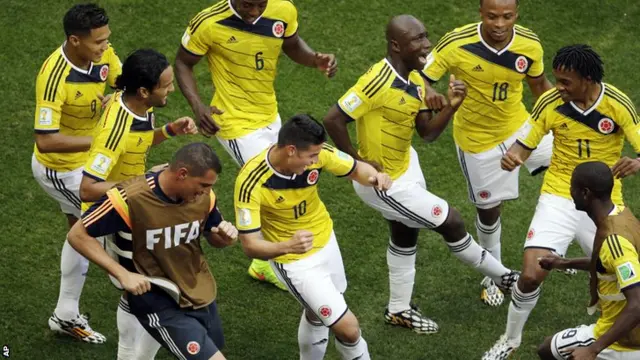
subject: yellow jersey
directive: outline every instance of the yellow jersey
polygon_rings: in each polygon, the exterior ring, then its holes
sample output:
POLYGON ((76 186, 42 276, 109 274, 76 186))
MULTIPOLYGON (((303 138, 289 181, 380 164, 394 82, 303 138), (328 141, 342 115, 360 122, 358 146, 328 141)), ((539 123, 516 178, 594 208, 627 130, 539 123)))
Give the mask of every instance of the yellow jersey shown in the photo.
POLYGON ((333 222, 324 204, 318 195, 317 184, 322 171, 326 170, 339 177, 349 176, 354 170, 357 162, 350 156, 325 143, 318 157, 318 162, 308 167, 302 175, 286 175, 278 173, 269 162, 268 156, 273 146, 266 149, 245 164, 238 175, 235 183, 234 200, 237 228, 241 234, 261 231, 265 240, 272 242, 284 242, 290 240, 296 231, 305 230, 314 233, 313 249, 304 254, 287 254, 273 259, 281 263, 289 263, 311 255, 326 245, 333 230, 333 222))
MULTIPOLYGON (((135 114, 127 107, 123 100, 122 93, 117 92, 105 110, 101 120, 99 130, 94 140, 82 173, 98 181, 121 181, 144 174, 146 170, 146 161, 149 150, 153 143, 154 135, 154 115, 150 111, 143 117, 135 114)), ((90 207, 90 203, 83 203, 82 208, 83 212, 90 207)))
MULTIPOLYGON (((600 251, 597 262, 599 303, 601 314, 594 329, 594 335, 597 339, 611 328, 623 310, 626 304, 622 291, 626 288, 640 284, 640 268, 639 255, 631 242, 619 234, 612 234, 605 239, 600 251)), ((626 347, 616 342, 608 348, 617 351, 635 351, 639 350, 626 347)), ((640 328, 635 328, 629 336, 635 344, 640 343, 640 328)), ((621 213, 624 207, 617 207, 610 216, 615 216, 621 213)))
MULTIPOLYGON (((93 136, 100 117, 101 102, 98 96, 104 95, 106 83, 115 88, 115 79, 121 72, 121 63, 110 44, 98 63, 91 63, 87 71, 72 64, 64 53, 64 44, 50 55, 41 67, 36 80, 36 105, 34 129, 36 134, 58 133, 71 136, 93 136)), ((84 165, 87 157, 87 152, 65 153, 41 153, 34 144, 34 151, 36 159, 46 167, 61 172, 74 170, 84 165)))
MULTIPOLYGON (((551 164, 545 175, 541 192, 553 194, 570 199, 570 183, 572 172, 578 164, 589 161, 601 161, 611 167, 620 159, 625 137, 631 144, 636 152, 640 153, 640 120, 630 99, 618 89, 609 84, 601 83, 601 92, 595 103, 588 109, 582 110, 572 102, 564 103, 557 89, 550 89, 539 98, 534 107, 528 125, 528 135, 517 140, 519 144, 529 149, 535 149, 545 134, 552 130, 554 136, 551 164)), ((621 179, 615 179, 612 200, 619 205, 623 204, 621 179)))
POLYGON ((417 71, 410 72, 409 79, 405 79, 397 73, 386 58, 371 67, 338 101, 338 108, 347 116, 356 121, 356 125, 358 145, 358 154, 364 159, 374 161, 381 165, 392 179, 396 179, 409 168, 411 143, 415 127, 415 120, 418 113, 422 111, 429 111, 424 99, 424 80, 417 71))
POLYGON ((422 73, 430 80, 435 82, 448 72, 467 83, 468 95, 453 117, 454 141, 463 151, 471 153, 480 153, 493 148, 513 135, 525 122, 528 116, 527 110, 522 102, 523 92, 523 80, 527 77, 538 77, 544 75, 543 50, 539 39, 532 31, 518 25, 514 27, 512 40, 505 48, 499 51, 493 48, 482 38, 481 23, 474 23, 456 29, 443 36, 428 57, 428 61, 422 73))
POLYGON ((224 139, 232 139, 240 137, 266 126, 276 120, 278 114, 274 83, 277 65, 284 38, 290 37, 296 34, 298 28, 297 11, 292 2, 284 0, 270 0, 262 16, 252 24, 245 23, 231 5, 230 0, 224 0, 202 11, 192 19, 182 38, 182 47, 187 51, 197 56, 206 56, 215 91, 211 104, 224 111, 222 115, 213 114, 213 118, 221 128, 217 135, 224 139))

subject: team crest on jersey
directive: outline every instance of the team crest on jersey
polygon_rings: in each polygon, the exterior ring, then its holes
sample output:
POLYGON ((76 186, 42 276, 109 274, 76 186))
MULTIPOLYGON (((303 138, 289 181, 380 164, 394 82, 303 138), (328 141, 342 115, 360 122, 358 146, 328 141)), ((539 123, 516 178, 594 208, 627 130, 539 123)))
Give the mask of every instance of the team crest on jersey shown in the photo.
POLYGON ((524 73, 526 70, 528 66, 528 62, 527 58, 523 56, 519 56, 516 60, 515 62, 515 66, 516 70, 520 73, 524 73))
POLYGON ((330 307, 326 305, 322 305, 318 310, 319 315, 325 319, 330 317, 332 313, 332 311, 330 307))
POLYGON ((200 345, 198 342, 194 341, 190 341, 187 345, 187 352, 192 355, 195 355, 199 353, 200 349, 200 345))
POLYGON ((284 23, 281 21, 277 21, 273 23, 272 30, 275 37, 281 38, 284 34, 285 30, 284 23))
POLYGON ((534 237, 535 233, 534 229, 532 227, 528 232, 526 238, 528 239, 526 240, 530 240, 534 237))
POLYGON ((309 185, 313 185, 317 183, 319 176, 319 172, 317 169, 313 169, 315 170, 310 171, 307 177, 307 181, 309 185))
POLYGON ((490 192, 486 190, 483 190, 479 192, 478 195, 481 199, 486 200, 490 198, 491 197, 491 193, 490 192))
POLYGON ((100 73, 100 79, 105 82, 108 76, 109 70, 109 66, 104 64, 100 70, 99 75, 100 73))
POLYGON ((614 129, 614 124, 612 120, 608 118, 602 118, 598 123, 598 128, 601 133, 606 134, 610 134, 614 129))
POLYGON ((437 218, 441 216, 443 212, 442 207, 439 205, 434 205, 432 209, 432 215, 437 218))

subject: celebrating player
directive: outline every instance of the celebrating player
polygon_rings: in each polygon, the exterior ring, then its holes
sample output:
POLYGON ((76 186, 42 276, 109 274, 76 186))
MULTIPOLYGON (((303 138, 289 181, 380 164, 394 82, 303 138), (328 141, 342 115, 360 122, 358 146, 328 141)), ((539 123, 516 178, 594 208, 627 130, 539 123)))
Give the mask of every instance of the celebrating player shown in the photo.
MULTIPOLYGON (((552 87, 544 74, 543 51, 539 38, 531 31, 514 23, 518 20, 518 0, 480 0, 480 13, 483 22, 470 24, 453 30, 442 38, 428 57, 428 63, 422 72, 429 82, 435 82, 448 72, 465 82, 469 88, 469 94, 453 118, 454 138, 458 152, 458 160, 467 183, 470 202, 475 204, 477 211, 476 227, 479 244, 501 262, 501 233, 500 208, 502 201, 518 198, 518 172, 505 172, 500 168, 499 160, 508 147, 512 145, 523 130, 528 114, 522 101, 524 78, 536 99, 552 87)), ((524 164, 532 175, 547 169, 551 157, 552 135, 545 137, 524 164)), ((485 277, 482 282, 482 299, 487 305, 498 306, 503 302, 504 296, 489 277, 485 277)), ((442 106, 439 95, 430 91, 426 99, 429 106, 437 108, 442 106)))
MULTIPOLYGON (((192 119, 185 117, 179 119, 158 129, 154 129, 154 117, 151 107, 165 107, 168 95, 174 90, 173 79, 173 70, 165 56, 152 49, 136 50, 125 60, 121 75, 116 79, 117 92, 105 110, 102 121, 102 126, 95 138, 84 170, 80 192, 83 203, 83 211, 89 208, 90 202, 98 200, 119 181, 125 180, 145 173, 147 157, 150 147, 176 135, 197 134, 197 129, 192 119)), ((137 350, 136 358, 152 358, 159 347, 145 332, 135 317, 130 314, 130 308, 124 293, 117 310, 119 334, 118 359, 130 359, 137 350)), ((114 233, 113 240, 106 240, 105 246, 116 255, 123 266, 133 271, 131 235, 124 231, 114 233)), ((120 284, 113 282, 120 288, 120 284)))
POLYGON ((410 304, 415 275, 416 247, 419 229, 424 228, 431 229, 441 234, 454 255, 505 287, 509 287, 517 278, 517 274, 507 269, 477 244, 466 230, 461 214, 442 199, 427 190, 416 152, 411 145, 414 128, 425 141, 433 141, 442 133, 453 114, 461 104, 466 95, 465 85, 452 75, 449 84, 449 103, 434 117, 424 101, 424 89, 426 85, 417 70, 425 66, 430 45, 424 25, 413 16, 402 15, 393 18, 387 25, 387 56, 369 69, 329 112, 325 118, 327 130, 338 148, 359 160, 365 161, 389 173, 395 184, 387 191, 381 191, 354 183, 355 191, 363 201, 378 211, 389 221, 391 234, 387 255, 387 263, 389 268, 390 296, 389 303, 384 315, 387 322, 412 329, 419 333, 433 333, 438 331, 438 325, 421 314, 417 307, 410 304), (351 119, 356 121, 359 150, 355 150, 350 141, 346 126, 351 119))
POLYGON ((628 208, 614 204, 611 198, 614 182, 613 174, 607 164, 600 162, 585 162, 576 167, 571 178, 571 195, 577 210, 586 212, 596 225, 597 229, 596 236, 593 246, 593 256, 575 259, 566 259, 553 255, 547 255, 538 261, 545 270, 572 268, 585 270, 590 272, 591 313, 595 312, 597 306, 602 312, 596 324, 564 330, 545 340, 538 352, 541 359, 546 360, 574 359, 578 360, 607 359, 632 360, 640 358, 640 256, 640 223, 628 208))
POLYGON ((578 164, 589 161, 601 161, 613 167, 615 178, 612 196, 613 202, 619 206, 623 205, 621 178, 635 173, 640 170, 640 159, 620 158, 625 136, 639 154, 640 152, 640 120, 630 99, 623 93, 611 85, 603 82, 603 64, 598 54, 588 45, 573 45, 559 49, 553 60, 553 73, 556 80, 556 86, 542 95, 534 107, 528 124, 529 128, 509 149, 501 161, 502 169, 513 171, 526 160, 547 132, 552 131, 554 135, 551 165, 545 176, 538 203, 524 244, 523 267, 522 275, 513 290, 507 321, 506 332, 484 356, 484 360, 506 359, 519 346, 524 326, 540 295, 540 287, 549 272, 538 265, 538 258, 554 253, 563 257, 572 240, 576 239, 586 255, 591 256, 596 226, 586 213, 576 210, 570 194, 570 177, 578 164))
MULTIPOLYGON (((32 161, 33 176, 46 193, 59 203, 62 211, 66 216, 70 228, 80 216, 81 204, 79 192, 83 166, 86 160, 101 112, 101 105, 106 85, 114 86, 116 77, 120 72, 120 62, 108 40, 111 33, 105 10, 93 4, 77 4, 67 11, 63 20, 66 41, 48 57, 42 66, 36 81, 35 143, 32 161)), ((87 316, 79 314, 79 301, 88 268, 88 261, 79 254, 65 240, 61 255, 61 277, 59 297, 56 307, 48 322, 52 330, 73 336, 85 342, 99 344, 107 339, 89 326, 87 316)))
POLYGON ((298 330, 298 339, 301 359, 322 359, 325 353, 330 329, 336 337, 336 347, 343 359, 370 359, 366 341, 362 338, 357 317, 348 309, 343 295, 347 286, 341 254, 333 230, 332 220, 318 194, 317 185, 322 169, 341 177, 347 177, 365 186, 373 186, 380 191, 386 191, 392 183, 388 175, 377 171, 370 165, 356 160, 325 143, 326 135, 325 129, 314 119, 305 115, 297 115, 283 125, 279 133, 277 145, 271 146, 249 161, 241 170, 236 181, 234 196, 237 226, 244 251, 250 257, 268 260, 279 278, 303 307, 303 311, 298 330))
MULTIPOLYGON (((178 51, 175 64, 177 78, 180 88, 191 106, 202 131, 209 134, 216 134, 217 139, 240 167, 275 141, 281 125, 274 87, 278 59, 281 51, 294 61, 305 66, 318 68, 331 78, 337 70, 335 55, 318 53, 311 49, 298 34, 297 10, 291 1, 281 0, 223 0, 201 12, 192 19, 182 39, 182 45, 178 51), (201 102, 192 68, 206 55, 215 90, 210 107, 201 102)), ((279 282, 267 262, 255 259, 248 270, 249 275, 256 280, 267 281, 284 290, 285 286, 279 282)))
POLYGON ((69 241, 74 248, 115 277, 127 292, 131 311, 152 336, 179 359, 225 359, 220 350, 225 342, 216 304, 216 284, 206 262, 200 243, 201 232, 211 245, 219 248, 231 245, 237 237, 237 231, 233 225, 223 220, 216 206, 216 197, 211 188, 222 170, 219 160, 208 144, 193 143, 178 149, 168 168, 158 173, 149 173, 120 183, 83 214, 83 221, 76 224, 69 233, 69 241), (131 233, 133 268, 124 267, 109 256, 94 237, 121 232, 131 233))

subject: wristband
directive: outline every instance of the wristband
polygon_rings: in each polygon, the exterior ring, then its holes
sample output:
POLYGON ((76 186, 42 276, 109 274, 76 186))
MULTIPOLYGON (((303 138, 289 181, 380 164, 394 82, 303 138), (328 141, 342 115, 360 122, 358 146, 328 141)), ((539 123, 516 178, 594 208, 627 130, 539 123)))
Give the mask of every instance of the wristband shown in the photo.
POLYGON ((167 124, 162 127, 162 132, 165 137, 168 138, 176 136, 176 135, 171 128, 170 124, 167 124))

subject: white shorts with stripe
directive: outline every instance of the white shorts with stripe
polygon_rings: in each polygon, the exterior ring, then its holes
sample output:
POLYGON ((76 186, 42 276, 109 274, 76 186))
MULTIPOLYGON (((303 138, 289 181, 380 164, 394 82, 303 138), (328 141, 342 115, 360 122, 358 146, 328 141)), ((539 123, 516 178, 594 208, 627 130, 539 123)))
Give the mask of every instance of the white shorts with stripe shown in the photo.
POLYGON ((239 138, 228 140, 217 137, 219 142, 236 163, 238 166, 242 167, 247 161, 260 153, 270 145, 277 142, 278 133, 281 127, 281 117, 278 115, 275 121, 269 125, 239 138))
POLYGON ((82 167, 66 172, 60 172, 48 168, 35 159, 35 153, 32 157, 32 172, 35 179, 45 192, 51 197, 59 203, 61 211, 66 214, 75 216, 76 218, 80 218, 81 208, 81 201, 79 195, 80 184, 82 179, 82 167))
POLYGON ((442 225, 449 215, 449 205, 445 200, 433 194, 427 190, 425 180, 420 167, 416 151, 411 147, 410 163, 407 171, 394 181, 390 189, 385 192, 353 182, 354 189, 358 195, 366 204, 380 212, 385 219, 400 222, 412 228, 425 228, 432 229, 442 225))
POLYGON ((564 256, 571 242, 575 239, 586 255, 591 256, 596 229, 594 222, 588 216, 586 212, 576 210, 572 200, 559 196, 545 193, 540 195, 538 203, 526 237, 524 248, 539 248, 551 250, 561 256, 564 256))
MULTIPOLYGON (((465 152, 456 145, 458 160, 468 187, 469 200, 481 209, 489 209, 499 205, 503 201, 515 199, 519 197, 519 168, 510 172, 502 170, 500 165, 501 159, 508 149, 520 137, 525 137, 530 130, 528 124, 526 123, 509 138, 492 149, 476 154, 465 152)), ((524 163, 529 172, 534 175, 546 169, 550 163, 552 152, 553 135, 549 133, 543 137, 539 145, 524 163)))
POLYGON ((346 290, 347 284, 341 253, 334 233, 332 232, 329 242, 320 250, 312 255, 291 263, 284 264, 269 260, 270 264, 279 280, 286 285, 289 291, 303 307, 305 311, 314 314, 326 326, 331 326, 341 319, 348 310, 343 294, 346 290))
MULTIPOLYGON (((561 360, 569 359, 568 354, 569 351, 578 347, 585 347, 590 345, 596 340, 594 333, 595 324, 590 325, 582 325, 575 328, 566 329, 557 333, 552 337, 551 344, 551 349, 553 354, 556 359, 561 360)), ((617 351, 607 348, 597 355, 597 360, 635 360, 640 359, 640 351, 617 351)))

